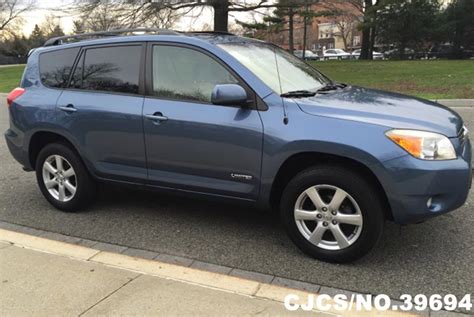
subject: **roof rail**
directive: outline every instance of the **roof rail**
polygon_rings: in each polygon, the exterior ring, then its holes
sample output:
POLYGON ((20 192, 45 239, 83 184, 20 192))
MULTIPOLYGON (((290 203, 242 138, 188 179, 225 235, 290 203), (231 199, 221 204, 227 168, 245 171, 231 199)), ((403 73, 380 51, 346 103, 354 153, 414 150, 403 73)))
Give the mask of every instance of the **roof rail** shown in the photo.
POLYGON ((208 34, 225 35, 235 35, 234 33, 223 31, 188 31, 190 32, 185 32, 183 33, 194 34, 208 34))
POLYGON ((65 41, 73 39, 92 38, 97 37, 118 36, 119 34, 140 32, 160 34, 161 35, 180 35, 180 33, 172 30, 155 28, 132 28, 128 29, 120 29, 105 31, 86 33, 79 34, 66 36, 54 37, 47 40, 44 45, 45 47, 50 46, 62 45, 65 41))

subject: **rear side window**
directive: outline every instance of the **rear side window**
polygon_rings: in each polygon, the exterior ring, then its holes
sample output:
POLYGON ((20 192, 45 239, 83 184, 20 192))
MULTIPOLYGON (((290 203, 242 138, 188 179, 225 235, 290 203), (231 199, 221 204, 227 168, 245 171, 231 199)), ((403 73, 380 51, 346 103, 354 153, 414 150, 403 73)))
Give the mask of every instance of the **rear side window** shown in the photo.
POLYGON ((39 62, 40 74, 41 81, 45 86, 55 88, 65 88, 67 84, 75 59, 79 51, 79 48, 72 48, 70 49, 66 49, 50 52, 42 53, 39 58, 39 62))
POLYGON ((138 46, 124 46, 108 47, 87 49, 82 55, 76 67, 71 83, 71 87, 79 89, 90 90, 137 94, 139 93, 139 80, 141 53, 142 45, 138 46))

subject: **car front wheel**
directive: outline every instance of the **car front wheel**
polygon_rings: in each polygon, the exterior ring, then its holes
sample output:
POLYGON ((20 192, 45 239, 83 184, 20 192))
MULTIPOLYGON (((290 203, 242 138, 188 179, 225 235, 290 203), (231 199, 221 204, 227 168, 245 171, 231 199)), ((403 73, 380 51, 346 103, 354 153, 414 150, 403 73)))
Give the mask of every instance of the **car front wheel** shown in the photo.
POLYGON ((342 167, 327 165, 308 169, 300 173, 290 181, 283 193, 281 208, 282 220, 292 241, 305 253, 317 259, 330 262, 348 262, 358 259, 370 251, 378 241, 382 233, 384 221, 383 212, 383 206, 373 185, 366 181, 360 175, 342 167))

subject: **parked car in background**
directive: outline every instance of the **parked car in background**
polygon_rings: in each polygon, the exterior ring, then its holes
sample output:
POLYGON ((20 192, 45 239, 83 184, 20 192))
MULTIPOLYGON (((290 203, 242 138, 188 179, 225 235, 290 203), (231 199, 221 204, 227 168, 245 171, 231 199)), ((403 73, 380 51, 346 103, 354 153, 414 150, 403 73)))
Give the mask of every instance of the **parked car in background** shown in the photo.
MULTIPOLYGON (((379 52, 373 51, 372 54, 374 60, 380 60, 384 59, 384 54, 383 54, 379 52)), ((355 49, 351 54, 352 58, 355 59, 360 59, 361 49, 355 49)))
POLYGON ((426 56, 430 59, 443 58, 459 58, 466 59, 473 58, 474 56, 474 51, 465 49, 466 48, 461 47, 459 51, 456 51, 455 47, 451 44, 445 44, 441 45, 436 45, 431 48, 426 56))
POLYGON ((326 60, 336 59, 335 60, 349 59, 351 58, 351 54, 341 49, 328 49, 323 52, 323 59, 326 60))
POLYGON ((404 52, 401 56, 399 49, 392 49, 384 52, 383 54, 386 59, 408 59, 410 60, 415 59, 415 52, 413 49, 409 48, 405 48, 404 51, 404 52))
MULTIPOLYGON (((270 43, 223 33, 185 33, 153 29, 153 34, 114 36, 112 31, 88 34, 96 39, 67 43, 72 39, 87 37, 87 34, 52 39, 31 53, 19 87, 7 96, 10 125, 4 136, 11 154, 28 171, 35 171, 38 187, 48 202, 58 209, 71 212, 77 211, 92 203, 99 183, 108 186, 115 183, 203 197, 225 199, 275 211, 280 215, 268 213, 270 226, 278 216, 293 242, 304 252, 317 259, 334 262, 348 262, 361 257, 373 248, 382 235, 385 219, 401 224, 417 223, 461 207, 467 199, 471 182, 471 144, 462 119, 457 113, 432 101, 334 82, 307 63, 270 43)), ((439 231, 445 230, 442 218, 436 225, 439 231)), ((31 190, 20 186, 11 190, 31 190)), ((32 179, 26 176, 22 184, 32 179)))
MULTIPOLYGON (((319 56, 311 51, 309 50, 305 50, 304 52, 305 54, 304 59, 307 60, 319 60, 319 56)), ((295 56, 301 59, 303 59, 303 50, 296 50, 293 52, 295 56)))

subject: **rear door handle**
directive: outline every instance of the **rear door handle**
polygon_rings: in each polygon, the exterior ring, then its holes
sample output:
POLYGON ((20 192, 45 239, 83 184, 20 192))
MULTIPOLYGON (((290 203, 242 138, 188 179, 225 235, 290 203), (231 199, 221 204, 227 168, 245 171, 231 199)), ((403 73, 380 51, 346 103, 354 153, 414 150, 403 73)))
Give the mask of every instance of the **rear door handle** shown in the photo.
POLYGON ((66 112, 72 113, 77 111, 77 109, 71 104, 66 105, 68 106, 60 106, 59 109, 66 112))
POLYGON ((153 121, 157 122, 167 121, 168 119, 168 117, 164 116, 163 115, 161 112, 155 112, 157 113, 145 115, 146 118, 153 121))

